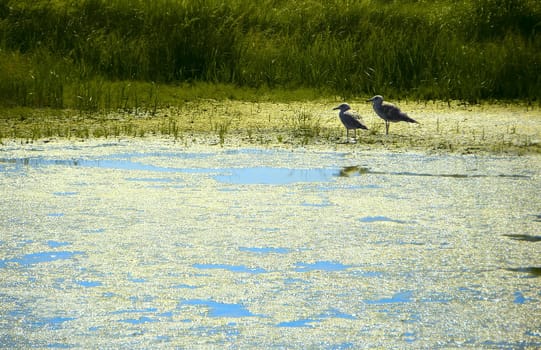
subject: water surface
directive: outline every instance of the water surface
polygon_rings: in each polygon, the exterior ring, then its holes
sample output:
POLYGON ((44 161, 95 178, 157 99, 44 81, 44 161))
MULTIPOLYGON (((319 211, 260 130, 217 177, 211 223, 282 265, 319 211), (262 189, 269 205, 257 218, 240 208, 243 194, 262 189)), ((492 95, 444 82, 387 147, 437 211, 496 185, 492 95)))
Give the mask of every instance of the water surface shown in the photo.
POLYGON ((541 348, 539 310, 541 302, 540 157, 475 156, 261 149, 222 149, 184 150, 176 144, 114 144, 65 146, 49 144, 39 148, 7 148, 0 153, 0 186, 4 194, 0 203, 0 344, 7 348, 206 348, 210 347, 273 348, 541 348))

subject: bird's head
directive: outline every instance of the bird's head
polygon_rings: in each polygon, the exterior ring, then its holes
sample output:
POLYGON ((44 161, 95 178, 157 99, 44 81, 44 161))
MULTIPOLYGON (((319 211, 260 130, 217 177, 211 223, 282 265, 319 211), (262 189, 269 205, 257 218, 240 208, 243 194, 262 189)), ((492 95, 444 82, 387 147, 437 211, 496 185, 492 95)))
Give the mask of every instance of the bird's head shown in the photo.
POLYGON ((346 103, 343 103, 338 106, 332 109, 335 110, 346 111, 352 108, 346 103))
POLYGON ((367 100, 367 102, 371 102, 376 103, 378 104, 383 102, 383 97, 380 95, 376 95, 371 98, 372 99, 367 100))

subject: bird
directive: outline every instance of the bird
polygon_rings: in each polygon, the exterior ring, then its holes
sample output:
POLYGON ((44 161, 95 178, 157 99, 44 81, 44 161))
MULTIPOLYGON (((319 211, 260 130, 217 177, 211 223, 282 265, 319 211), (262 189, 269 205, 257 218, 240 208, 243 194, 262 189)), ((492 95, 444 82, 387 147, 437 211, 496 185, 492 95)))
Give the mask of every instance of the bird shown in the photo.
POLYGON ((398 107, 390 103, 384 103, 382 95, 377 95, 366 101, 373 103, 373 108, 377 115, 385 121, 386 131, 386 135, 388 134, 390 122, 398 122, 403 121, 411 123, 419 123, 410 117, 405 113, 401 111, 398 107))
POLYGON ((335 110, 339 110, 339 117, 342 123, 346 129, 346 138, 349 138, 349 130, 353 128, 355 137, 356 139, 356 129, 363 129, 368 130, 368 128, 364 125, 360 116, 356 111, 352 110, 350 106, 346 102, 332 109, 335 110))

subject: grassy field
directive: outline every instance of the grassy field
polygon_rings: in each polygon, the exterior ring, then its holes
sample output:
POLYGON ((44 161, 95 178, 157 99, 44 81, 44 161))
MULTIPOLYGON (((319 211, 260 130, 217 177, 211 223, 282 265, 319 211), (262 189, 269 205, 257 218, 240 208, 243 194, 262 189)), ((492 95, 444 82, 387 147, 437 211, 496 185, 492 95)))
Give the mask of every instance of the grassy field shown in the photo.
POLYGON ((143 1, 127 0, 92 0, 74 1, 56 0, 18 1, 0 0, 0 105, 84 109, 115 108, 121 106, 138 107, 146 97, 151 105, 159 102, 151 87, 146 96, 137 96, 123 82, 147 82, 151 85, 197 82, 229 84, 240 88, 310 89, 322 94, 339 95, 346 98, 377 93, 394 98, 477 101, 489 99, 515 99, 539 101, 541 96, 541 4, 535 0, 406 1, 362 0, 303 1, 191 0, 172 0, 143 1))

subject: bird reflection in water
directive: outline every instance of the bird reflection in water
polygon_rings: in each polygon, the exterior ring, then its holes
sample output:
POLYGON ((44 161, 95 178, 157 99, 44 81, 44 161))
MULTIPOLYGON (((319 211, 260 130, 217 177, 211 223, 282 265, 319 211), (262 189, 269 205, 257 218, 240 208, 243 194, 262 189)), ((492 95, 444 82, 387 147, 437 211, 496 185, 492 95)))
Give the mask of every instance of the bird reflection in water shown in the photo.
POLYGON ((357 166, 348 166, 342 168, 339 173, 339 177, 348 177, 366 174, 369 173, 369 169, 365 167, 357 166))

